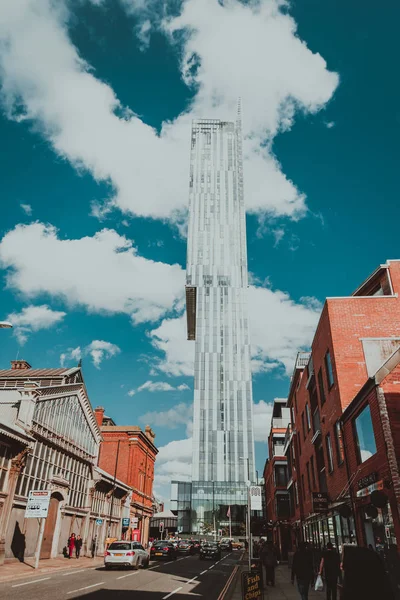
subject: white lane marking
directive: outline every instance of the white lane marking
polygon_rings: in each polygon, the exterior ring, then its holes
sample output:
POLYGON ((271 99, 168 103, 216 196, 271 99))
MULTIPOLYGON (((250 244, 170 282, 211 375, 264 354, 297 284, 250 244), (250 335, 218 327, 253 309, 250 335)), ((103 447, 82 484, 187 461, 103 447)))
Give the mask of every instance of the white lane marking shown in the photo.
POLYGON ((162 598, 162 600, 166 600, 172 596, 174 594, 182 589, 182 586, 178 588, 173 591, 162 598))
POLYGON ((206 573, 208 571, 206 570, 203 571, 199 574, 202 575, 206 573))
POLYGON ((211 565, 208 570, 212 569, 215 565, 211 565))
POLYGON ((98 586, 102 585, 106 582, 100 582, 84 587, 74 590, 67 592, 67 594, 72 594, 81 591, 85 590, 98 586))
POLYGON ((130 573, 128 574, 123 576, 117 577, 117 580, 121 579, 135 575, 136 575, 140 572, 136 571, 132 573, 130 573))
POLYGON ((65 573, 61 576, 67 576, 69 575, 78 573, 83 572, 89 569, 80 569, 82 570, 73 571, 66 573, 65 573))
POLYGON ((38 579, 23 583, 13 585, 12 588, 19 587, 31 584, 40 582, 51 579, 50 577, 48 577, 44 578, 38 579))
POLYGON ((190 584, 191 583, 197 579, 197 576, 194 577, 190 580, 186 582, 186 584, 190 584))

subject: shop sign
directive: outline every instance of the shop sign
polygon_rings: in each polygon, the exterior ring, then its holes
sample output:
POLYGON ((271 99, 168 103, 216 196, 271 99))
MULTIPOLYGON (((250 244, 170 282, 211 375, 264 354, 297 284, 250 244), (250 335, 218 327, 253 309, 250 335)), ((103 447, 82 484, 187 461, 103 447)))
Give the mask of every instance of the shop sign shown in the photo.
POLYGON ((365 488, 378 481, 378 472, 374 472, 358 480, 357 485, 359 490, 365 488))
POLYGON ((250 491, 249 489, 250 497, 250 506, 251 510, 261 511, 262 509, 262 494, 261 487, 259 486, 250 486, 250 491))
POLYGON ((25 518, 47 518, 51 494, 51 490, 39 490, 37 491, 30 491, 26 507, 25 518))
POLYGON ((261 574, 259 570, 253 570, 250 572, 242 572, 242 600, 263 599, 262 584, 262 579, 261 574))
POLYGON ((131 535, 132 542, 133 541, 139 541, 140 543, 140 530, 138 529, 133 529, 131 535))
POLYGON ((137 528, 138 524, 138 518, 136 517, 132 517, 131 520, 131 526, 133 529, 137 528))
POLYGON ((383 490, 384 486, 383 484, 383 480, 381 480, 374 483, 358 491, 357 492, 357 497, 364 497, 369 495, 374 491, 378 491, 383 490))
POLYGON ((329 502, 327 493, 317 492, 312 492, 313 510, 313 512, 322 512, 328 510, 328 506, 329 502))

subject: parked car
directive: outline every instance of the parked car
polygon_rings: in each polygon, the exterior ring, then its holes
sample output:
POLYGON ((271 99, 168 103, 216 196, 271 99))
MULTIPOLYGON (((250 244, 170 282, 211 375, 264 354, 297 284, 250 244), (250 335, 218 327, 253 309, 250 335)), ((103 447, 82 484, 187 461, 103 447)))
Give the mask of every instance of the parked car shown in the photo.
POLYGON ((200 560, 209 559, 221 559, 221 549, 218 543, 216 542, 206 542, 208 543, 203 545, 200 551, 200 557, 199 555, 200 560))
POLYGON ((149 556, 143 547, 139 542, 125 541, 115 541, 110 544, 107 549, 104 556, 104 564, 106 569, 109 569, 113 567, 120 567, 124 566, 138 569, 140 567, 146 568, 149 564, 149 556))
POLYGON ((177 556, 177 550, 171 542, 165 541, 157 541, 152 547, 150 553, 150 558, 153 560, 160 560, 165 559, 172 560, 176 560, 177 556))
POLYGON ((194 554, 195 552, 195 548, 193 543, 189 540, 181 540, 178 545, 178 553, 183 554, 194 554))

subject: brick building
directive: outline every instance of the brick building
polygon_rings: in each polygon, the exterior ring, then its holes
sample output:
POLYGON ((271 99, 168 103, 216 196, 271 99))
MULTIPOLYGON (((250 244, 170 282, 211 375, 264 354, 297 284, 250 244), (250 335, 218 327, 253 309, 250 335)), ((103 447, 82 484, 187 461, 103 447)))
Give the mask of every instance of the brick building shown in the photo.
MULTIPOLYGON (((287 405, 291 412, 291 425, 287 428, 284 452, 287 457, 292 520, 294 537, 306 539, 322 547, 331 539, 339 548, 345 543, 366 542, 361 535, 361 525, 355 522, 353 495, 355 486, 359 485, 354 469, 354 436, 344 442, 342 414, 352 415, 349 405, 360 401, 358 395, 370 377, 374 377, 385 362, 400 347, 400 261, 394 260, 382 265, 349 297, 329 298, 325 302, 312 345, 312 351, 306 366, 299 364, 299 355, 292 379, 287 405), (328 502, 327 511, 317 512, 313 503, 313 493, 321 493, 328 502), (348 485, 349 476, 354 484, 348 485)), ((378 431, 384 418, 382 402, 373 415, 374 430, 378 431)), ((397 431, 393 431, 393 451, 399 461, 400 451, 397 431)), ((394 486, 393 466, 396 461, 392 456, 392 469, 387 477, 388 485, 394 486)), ((388 506, 392 507, 393 497, 388 506)), ((391 525, 391 533, 396 528, 391 525)), ((365 472, 364 465, 360 471, 365 472)))
POLYGON ((116 426, 112 420, 104 415, 104 408, 98 406, 94 412, 103 437, 99 455, 99 467, 110 473, 115 473, 117 478, 132 488, 131 506, 130 508, 131 526, 126 534, 129 538, 137 527, 140 531, 140 540, 145 546, 148 542, 150 519, 153 514, 154 499, 153 494, 154 468, 155 461, 158 451, 154 444, 155 435, 150 426, 146 426, 144 433, 139 426, 116 426))

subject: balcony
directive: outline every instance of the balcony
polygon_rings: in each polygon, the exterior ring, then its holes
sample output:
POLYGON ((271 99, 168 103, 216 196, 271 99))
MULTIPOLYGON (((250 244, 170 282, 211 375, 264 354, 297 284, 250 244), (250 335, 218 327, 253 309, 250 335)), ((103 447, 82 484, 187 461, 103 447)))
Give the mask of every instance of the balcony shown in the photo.
POLYGON ((275 443, 274 445, 273 443, 273 456, 276 457, 285 457, 284 450, 284 446, 283 442, 282 444, 275 443))
POLYGON ((282 429, 286 430, 288 425, 288 418, 276 417, 275 416, 272 420, 272 429, 282 429))

